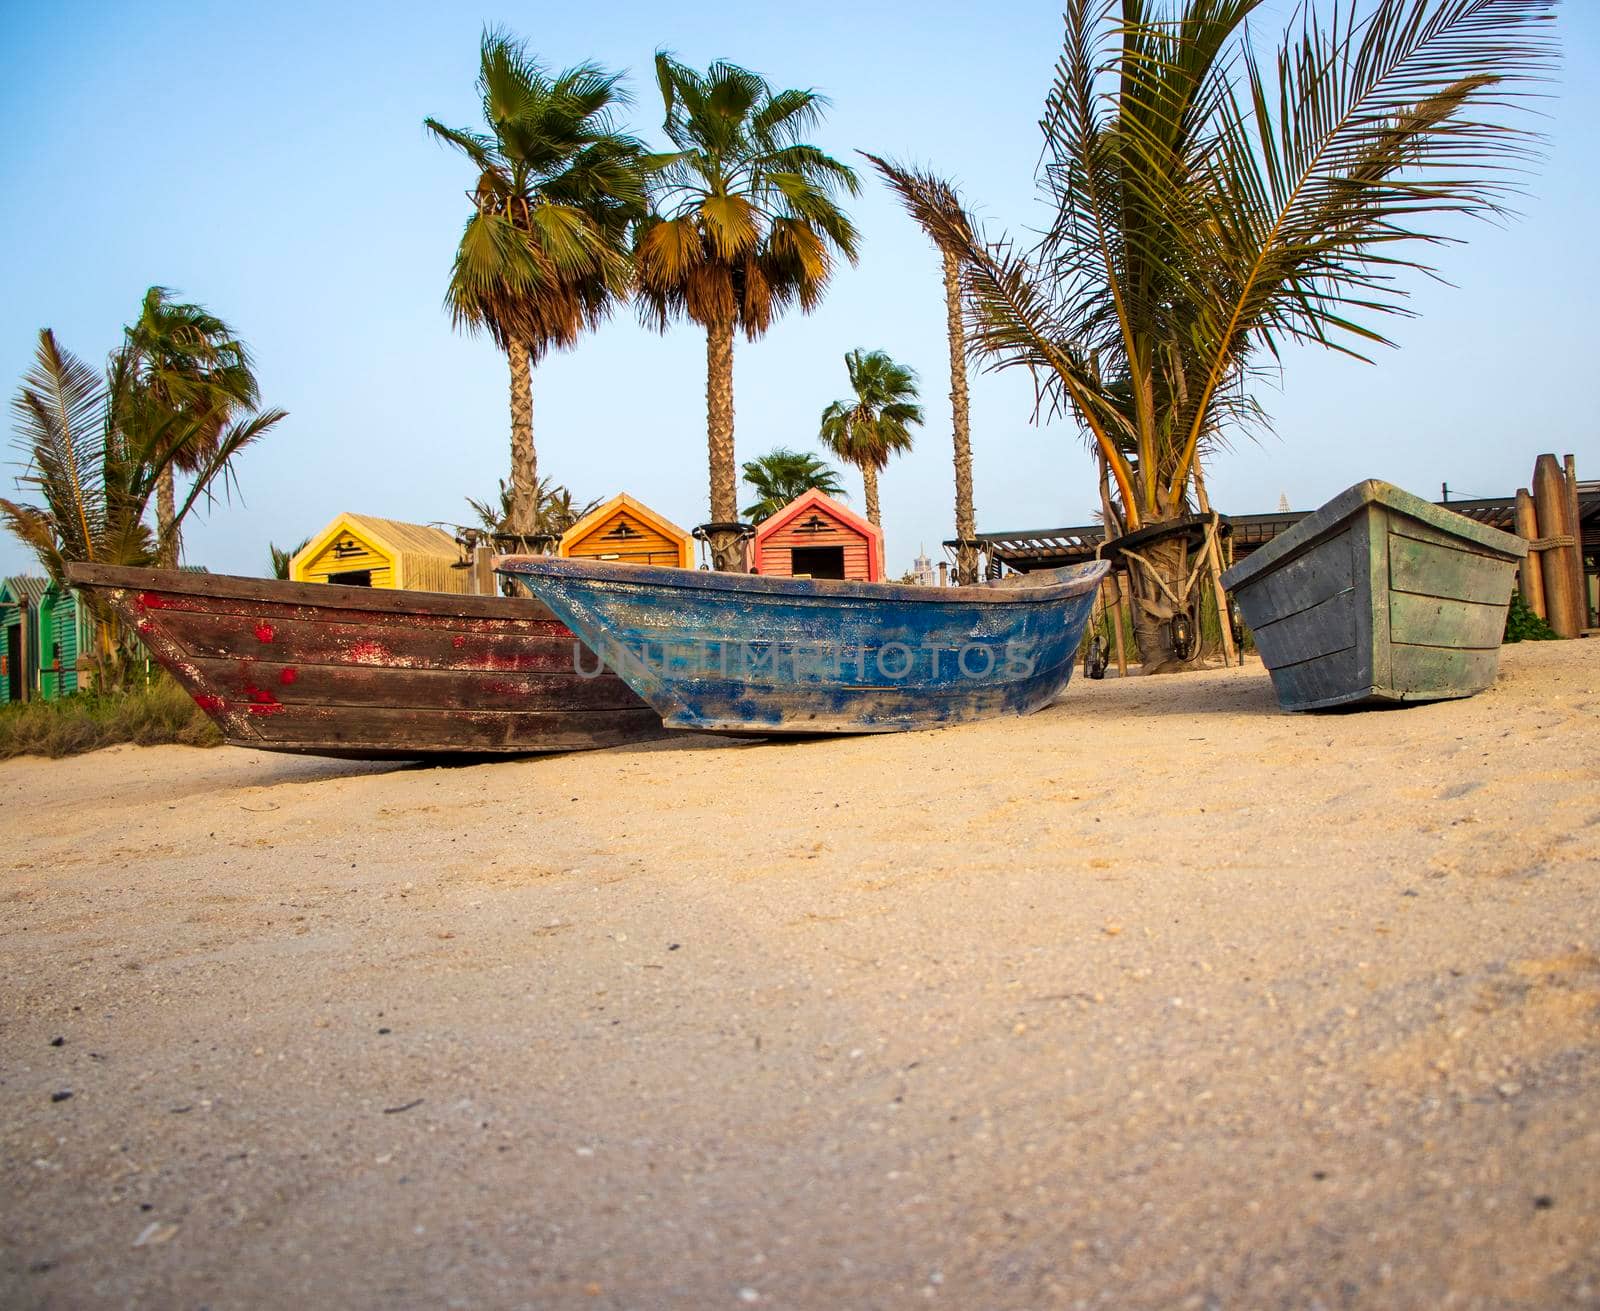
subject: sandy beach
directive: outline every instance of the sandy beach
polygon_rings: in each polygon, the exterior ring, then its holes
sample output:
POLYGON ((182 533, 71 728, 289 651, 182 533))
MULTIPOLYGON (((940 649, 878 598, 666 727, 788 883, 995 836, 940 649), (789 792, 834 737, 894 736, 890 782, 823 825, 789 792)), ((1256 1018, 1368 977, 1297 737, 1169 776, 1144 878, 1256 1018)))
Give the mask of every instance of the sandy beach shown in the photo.
POLYGON ((451 768, 407 768, 170 747, 0 764, 4 876, 0 883, 0 1303, 8 1307, 1048 1308, 1595 1307, 1600 1299, 1600 641, 1511 646, 1496 687, 1471 700, 1364 714, 1285 716, 1259 666, 1165 679, 1073 683, 1059 703, 1034 717, 924 734, 764 745, 693 738, 583 755, 451 768))

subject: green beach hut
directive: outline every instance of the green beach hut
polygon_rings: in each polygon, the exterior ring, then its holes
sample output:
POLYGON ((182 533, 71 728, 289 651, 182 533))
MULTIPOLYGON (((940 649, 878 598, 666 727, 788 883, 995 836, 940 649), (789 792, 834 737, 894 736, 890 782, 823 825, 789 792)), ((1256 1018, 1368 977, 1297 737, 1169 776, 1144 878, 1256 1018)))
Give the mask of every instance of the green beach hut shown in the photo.
POLYGON ((0 578, 0 704, 28 700, 37 695, 37 634, 39 606, 48 584, 46 579, 28 576, 0 578))
POLYGON ((47 700, 75 693, 80 687, 79 656, 92 654, 94 641, 94 621, 88 606, 72 588, 52 581, 45 589, 39 604, 37 660, 39 694, 47 700))

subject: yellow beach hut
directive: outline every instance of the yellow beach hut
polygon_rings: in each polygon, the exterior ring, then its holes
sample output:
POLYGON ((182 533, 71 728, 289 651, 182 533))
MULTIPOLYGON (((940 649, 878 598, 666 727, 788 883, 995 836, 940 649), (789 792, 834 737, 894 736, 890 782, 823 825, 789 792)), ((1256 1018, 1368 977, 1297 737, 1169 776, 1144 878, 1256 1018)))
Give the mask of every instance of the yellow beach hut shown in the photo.
POLYGON ((439 592, 468 593, 472 590, 471 570, 458 567, 462 555, 453 537, 439 528, 365 515, 343 512, 291 559, 289 577, 295 581, 439 592))
POLYGON ((568 529, 561 539, 557 552, 561 557, 584 558, 662 566, 692 568, 694 563, 693 539, 689 533, 624 492, 611 499, 568 529))

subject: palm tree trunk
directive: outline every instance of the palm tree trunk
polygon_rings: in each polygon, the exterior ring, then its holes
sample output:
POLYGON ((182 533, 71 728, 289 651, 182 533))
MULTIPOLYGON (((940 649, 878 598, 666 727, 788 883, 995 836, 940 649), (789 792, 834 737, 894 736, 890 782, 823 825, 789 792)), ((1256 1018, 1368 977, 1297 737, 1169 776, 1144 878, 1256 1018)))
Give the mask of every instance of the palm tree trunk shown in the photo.
POLYGON ((158 538, 157 551, 157 566, 164 568, 175 568, 178 562, 179 546, 177 535, 173 528, 173 522, 176 515, 174 470, 170 461, 158 476, 156 490, 156 517, 158 538))
POLYGON ((966 544, 975 537, 968 393, 964 332, 961 311, 959 258, 953 250, 943 249, 943 259, 947 317, 947 335, 950 365, 954 452, 956 537, 961 544, 957 549, 957 584, 966 585, 978 582, 976 549, 966 544))
POLYGON ((867 519, 874 525, 881 528, 880 508, 877 471, 871 464, 863 464, 861 468, 863 479, 867 519))
POLYGON ((707 326, 707 410, 710 498, 710 518, 713 523, 732 523, 738 518, 734 448, 733 359, 733 323, 731 319, 707 326))
POLYGON ((1180 538, 1172 537, 1149 544, 1138 552, 1149 562, 1149 567, 1137 560, 1128 561, 1133 595, 1132 614, 1135 639, 1139 651, 1142 675, 1181 672, 1186 666, 1173 649, 1170 621, 1174 612, 1171 598, 1156 580, 1158 576, 1173 594, 1178 594, 1184 583, 1188 556, 1185 542, 1180 538))
POLYGON ((536 451, 533 436, 533 410, 530 353, 525 343, 513 338, 509 345, 511 441, 511 482, 512 490, 507 531, 518 534, 531 534, 536 530, 538 485, 536 451))

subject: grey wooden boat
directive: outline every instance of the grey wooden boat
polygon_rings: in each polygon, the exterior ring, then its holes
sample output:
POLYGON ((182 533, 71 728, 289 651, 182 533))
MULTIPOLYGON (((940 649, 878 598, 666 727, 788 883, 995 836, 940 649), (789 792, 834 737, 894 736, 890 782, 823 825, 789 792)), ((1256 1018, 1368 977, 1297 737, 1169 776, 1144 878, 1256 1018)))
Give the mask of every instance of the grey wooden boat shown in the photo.
POLYGON ((1234 593, 1284 709, 1295 710, 1466 697, 1493 683, 1516 567, 1528 550, 1526 541, 1475 522, 1380 481, 1368 480, 1353 486, 1223 574, 1223 585, 1234 593))

